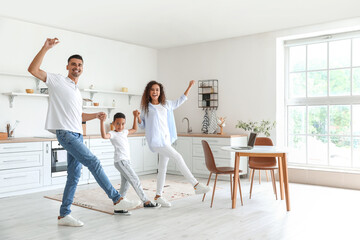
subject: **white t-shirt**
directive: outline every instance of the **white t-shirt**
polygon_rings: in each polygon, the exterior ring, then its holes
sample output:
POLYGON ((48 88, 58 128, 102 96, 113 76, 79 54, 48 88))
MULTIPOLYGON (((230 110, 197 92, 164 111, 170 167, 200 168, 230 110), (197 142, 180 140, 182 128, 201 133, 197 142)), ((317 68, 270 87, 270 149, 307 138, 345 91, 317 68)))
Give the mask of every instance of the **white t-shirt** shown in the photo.
POLYGON ((49 100, 47 116, 45 127, 47 130, 53 133, 57 130, 66 130, 82 134, 82 97, 79 89, 77 84, 69 78, 63 76, 59 74, 47 73, 46 84, 48 86, 49 94, 49 100))
POLYGON ((164 133, 165 135, 165 142, 170 144, 171 145, 169 127, 168 128, 167 114, 167 110, 163 105, 159 104, 156 105, 152 104, 152 106, 154 106, 158 113, 159 121, 159 128, 160 132, 164 133))
POLYGON ((109 132, 110 136, 110 140, 113 145, 115 149, 114 160, 116 162, 120 162, 118 161, 125 160, 130 161, 130 149, 128 139, 129 130, 125 129, 124 130, 120 132, 112 131, 109 132))

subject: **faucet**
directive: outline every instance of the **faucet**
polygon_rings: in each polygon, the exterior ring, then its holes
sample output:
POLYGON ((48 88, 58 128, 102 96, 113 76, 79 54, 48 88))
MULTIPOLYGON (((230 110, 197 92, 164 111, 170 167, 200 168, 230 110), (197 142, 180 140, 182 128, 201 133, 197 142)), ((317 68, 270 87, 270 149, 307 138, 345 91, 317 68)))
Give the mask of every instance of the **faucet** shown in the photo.
POLYGON ((185 120, 187 120, 187 133, 193 132, 192 131, 192 129, 189 125, 189 119, 186 117, 185 116, 182 120, 182 122, 185 120))

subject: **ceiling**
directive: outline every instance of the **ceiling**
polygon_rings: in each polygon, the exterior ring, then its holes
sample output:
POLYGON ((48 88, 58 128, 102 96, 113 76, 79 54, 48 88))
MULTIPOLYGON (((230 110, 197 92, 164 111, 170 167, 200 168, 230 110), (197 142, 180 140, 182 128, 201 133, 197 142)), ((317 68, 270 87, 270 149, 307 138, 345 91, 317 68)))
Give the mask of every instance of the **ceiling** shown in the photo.
POLYGON ((333 21, 352 18, 360 16, 360 0, 354 0, 101 0, 63 0, 59 1, 39 0, 0 0, 0 16, 6 17, 87 34, 158 49, 192 44, 272 31, 333 21))

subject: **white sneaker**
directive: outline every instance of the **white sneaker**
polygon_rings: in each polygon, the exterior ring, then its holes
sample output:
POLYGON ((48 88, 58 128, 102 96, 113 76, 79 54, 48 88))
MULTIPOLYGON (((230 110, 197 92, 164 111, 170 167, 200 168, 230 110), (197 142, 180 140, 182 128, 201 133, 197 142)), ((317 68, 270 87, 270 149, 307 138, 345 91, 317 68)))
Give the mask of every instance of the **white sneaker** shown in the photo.
POLYGON ((122 210, 127 210, 132 209, 142 204, 142 202, 138 201, 131 201, 125 198, 123 199, 119 202, 119 203, 114 206, 114 212, 116 213, 122 210))
POLYGON ((58 225, 66 226, 79 227, 83 226, 84 224, 83 222, 73 217, 69 214, 70 215, 66 215, 66 216, 59 219, 58 220, 58 225))
POLYGON ((155 203, 159 203, 161 206, 162 207, 171 207, 171 203, 169 201, 162 197, 159 197, 155 200, 154 201, 155 203))
POLYGON ((195 194, 203 194, 208 192, 211 191, 211 187, 205 185, 201 183, 197 183, 199 184, 195 187, 194 188, 195 190, 195 194))

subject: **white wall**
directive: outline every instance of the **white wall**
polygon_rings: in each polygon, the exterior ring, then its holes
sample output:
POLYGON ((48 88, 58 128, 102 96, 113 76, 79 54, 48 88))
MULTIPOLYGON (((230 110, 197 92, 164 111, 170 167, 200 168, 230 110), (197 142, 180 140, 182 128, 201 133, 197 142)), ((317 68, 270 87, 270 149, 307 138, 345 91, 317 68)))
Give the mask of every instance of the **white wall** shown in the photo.
MULTIPOLYGON (((360 18, 319 25, 253 35, 181 47, 159 50, 158 73, 160 82, 163 82, 166 88, 168 98, 176 98, 185 88, 189 80, 219 79, 219 107, 216 115, 227 117, 225 132, 230 133, 243 133, 243 131, 235 128, 238 119, 246 121, 276 120, 282 125, 283 111, 280 106, 283 102, 283 86, 276 88, 277 80, 281 80, 283 75, 283 68, 277 66, 277 39, 293 36, 302 37, 321 34, 358 29, 360 28, 360 18), (276 101, 278 95, 281 101, 276 101)), ((193 89, 187 102, 175 112, 179 132, 186 131, 186 124, 181 122, 182 118, 187 115, 195 132, 200 132, 204 112, 197 107, 197 89, 193 89)), ((271 138, 276 139, 274 130, 271 138)), ((278 130, 283 126, 278 126, 278 130)), ((275 134, 279 135, 279 131, 275 134)))
MULTIPOLYGON (((157 79, 157 50, 124 43, 72 32, 4 18, 0 18, 0 73, 27 74, 27 69, 30 63, 42 46, 47 37, 59 37, 60 43, 48 52, 41 67, 46 71, 67 75, 66 66, 68 57, 73 54, 81 54, 84 59, 84 71, 79 81, 79 89, 88 88, 92 83, 97 89, 108 90, 119 90, 123 87, 127 87, 130 92, 141 94, 147 82, 152 79, 157 79)), ((21 122, 15 132, 16 137, 41 136, 50 135, 44 128, 47 109, 47 98, 16 97, 14 101, 14 107, 10 108, 7 96, 0 94, 0 131, 6 131, 6 123, 14 123, 16 119, 21 122)), ((104 105, 110 105, 115 98, 117 107, 112 113, 119 111, 123 112, 128 116, 127 127, 131 127, 132 119, 132 110, 139 108, 140 97, 133 97, 129 106, 127 96, 103 94, 97 94, 94 99, 104 105)), ((24 93, 26 88, 35 88, 35 81, 30 79, 0 75, 0 93, 15 91, 24 93)), ((91 134, 99 134, 99 123, 97 119, 87 123, 87 132, 91 134)), ((89 93, 82 93, 84 97, 89 97, 89 93)))

